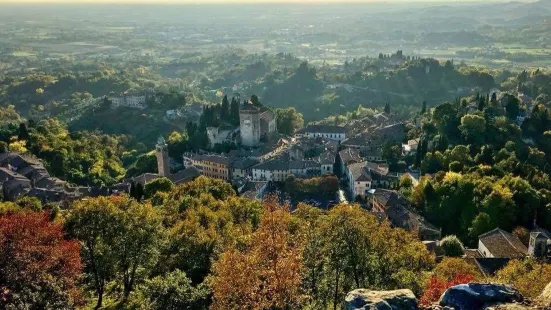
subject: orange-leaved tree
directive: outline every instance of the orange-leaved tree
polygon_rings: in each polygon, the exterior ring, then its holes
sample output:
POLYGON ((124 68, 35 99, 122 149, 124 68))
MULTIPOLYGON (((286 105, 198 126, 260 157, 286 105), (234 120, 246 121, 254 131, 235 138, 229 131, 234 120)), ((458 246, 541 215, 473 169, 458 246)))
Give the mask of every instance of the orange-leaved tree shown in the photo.
POLYGON ((252 235, 251 242, 242 249, 238 246, 234 246, 224 252, 213 267, 212 287, 214 298, 212 309, 231 309, 240 308, 244 305, 252 309, 294 309, 300 307, 303 295, 301 290, 302 272, 303 267, 301 255, 304 244, 298 234, 294 234, 291 227, 291 216, 287 206, 281 206, 274 200, 269 200, 264 203, 264 210, 259 227, 252 235))
POLYGON ((0 217, 0 308, 57 309, 73 308, 82 301, 77 282, 81 274, 82 265, 81 265, 79 244, 73 240, 66 240, 60 224, 50 222, 48 213, 40 212, 22 211, 18 212, 8 212, 0 217))

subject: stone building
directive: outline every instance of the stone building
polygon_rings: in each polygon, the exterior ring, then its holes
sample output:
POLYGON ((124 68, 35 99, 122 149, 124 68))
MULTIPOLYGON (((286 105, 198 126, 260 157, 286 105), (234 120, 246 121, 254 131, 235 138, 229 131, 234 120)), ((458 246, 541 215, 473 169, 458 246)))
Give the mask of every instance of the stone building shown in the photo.
POLYGON ((239 114, 240 118, 240 123, 241 141, 242 145, 249 147, 254 147, 260 145, 261 129, 261 109, 251 103, 247 104, 244 104, 240 106, 239 114))

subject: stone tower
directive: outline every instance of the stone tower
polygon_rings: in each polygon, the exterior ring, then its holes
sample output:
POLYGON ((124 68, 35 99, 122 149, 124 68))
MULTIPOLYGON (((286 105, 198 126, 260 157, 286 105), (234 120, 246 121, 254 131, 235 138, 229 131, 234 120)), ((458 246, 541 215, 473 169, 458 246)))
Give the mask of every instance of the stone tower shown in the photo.
POLYGON ((261 126, 260 121, 261 109, 258 107, 250 103, 246 103, 242 105, 241 104, 239 114, 240 119, 240 123, 241 141, 242 145, 252 147, 259 145, 260 141, 261 133, 261 126))
POLYGON ((156 154, 158 169, 158 173, 159 177, 166 177, 170 176, 170 163, 168 153, 168 146, 162 136, 160 136, 157 141, 156 148, 156 154))

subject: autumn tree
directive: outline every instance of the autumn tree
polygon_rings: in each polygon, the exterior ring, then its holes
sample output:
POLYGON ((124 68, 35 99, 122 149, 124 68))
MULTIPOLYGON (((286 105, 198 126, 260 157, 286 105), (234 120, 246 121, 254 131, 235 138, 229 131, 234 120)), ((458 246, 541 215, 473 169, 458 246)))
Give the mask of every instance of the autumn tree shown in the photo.
POLYGON ((551 280, 551 265, 544 262, 539 262, 533 258, 528 258, 523 260, 512 260, 502 269, 496 273, 495 280, 498 282, 512 285, 520 291, 522 295, 529 298, 533 298, 537 297, 551 280))
POLYGON ((291 216, 287 206, 278 205, 274 199, 266 202, 259 228, 252 235, 251 242, 243 251, 236 247, 232 247, 225 251, 214 265, 213 269, 214 273, 212 284, 213 296, 213 309, 241 308, 244 304, 253 309, 299 309, 302 302, 302 292, 301 288, 303 264, 302 257, 303 242, 290 231, 291 216))
POLYGON ((77 283, 80 276, 82 267, 79 252, 79 245, 77 241, 65 239, 64 233, 60 224, 49 222, 49 215, 45 212, 37 212, 24 211, 0 215, 0 309, 65 309, 72 308, 81 303, 81 295, 77 283))

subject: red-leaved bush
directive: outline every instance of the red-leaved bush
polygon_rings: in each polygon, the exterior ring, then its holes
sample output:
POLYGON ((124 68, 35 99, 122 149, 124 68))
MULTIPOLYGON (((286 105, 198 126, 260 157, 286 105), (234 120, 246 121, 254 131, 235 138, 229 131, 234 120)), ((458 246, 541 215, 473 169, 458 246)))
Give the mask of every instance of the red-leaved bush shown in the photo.
POLYGON ((460 284, 466 284, 474 280, 474 276, 467 274, 458 274, 450 281, 446 281, 441 279, 436 276, 432 276, 429 280, 426 287, 423 295, 420 300, 420 305, 427 306, 439 300, 442 294, 450 287, 460 284))

